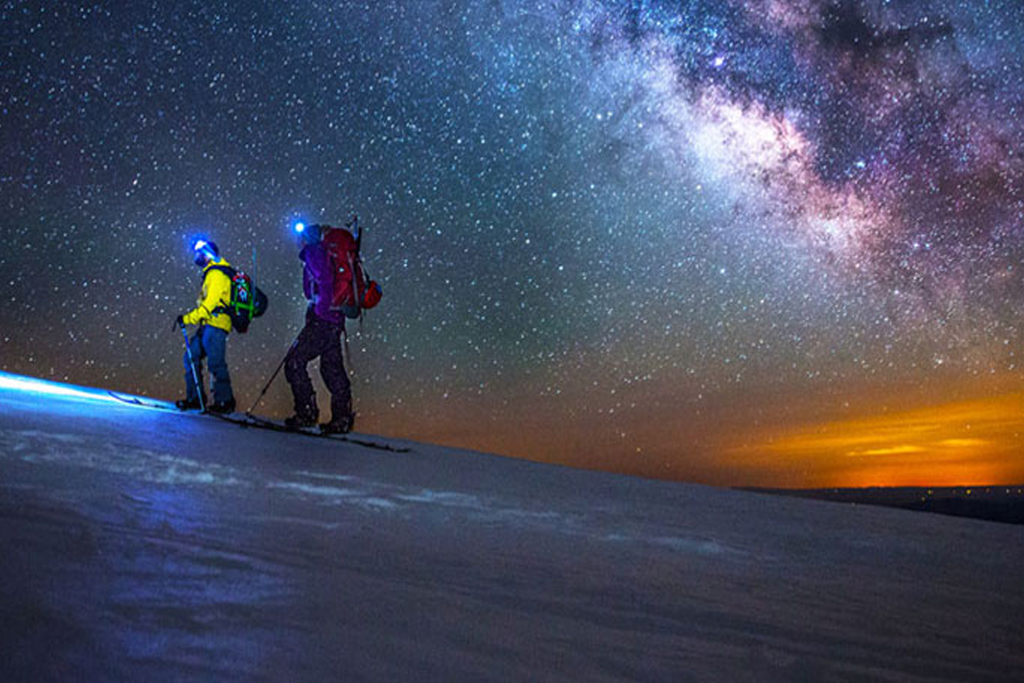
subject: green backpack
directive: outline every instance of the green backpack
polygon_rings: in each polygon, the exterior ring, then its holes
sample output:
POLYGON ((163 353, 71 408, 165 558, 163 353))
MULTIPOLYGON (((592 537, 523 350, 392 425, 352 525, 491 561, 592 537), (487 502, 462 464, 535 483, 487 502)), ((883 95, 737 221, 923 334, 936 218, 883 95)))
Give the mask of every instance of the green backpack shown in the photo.
POLYGON ((230 301, 227 306, 218 306, 212 313, 227 313, 231 318, 233 330, 243 334, 247 332, 252 319, 261 316, 265 313, 268 303, 268 298, 262 290, 255 286, 251 277, 243 271, 238 271, 228 266, 215 266, 209 268, 224 273, 229 279, 231 283, 230 292, 230 301))

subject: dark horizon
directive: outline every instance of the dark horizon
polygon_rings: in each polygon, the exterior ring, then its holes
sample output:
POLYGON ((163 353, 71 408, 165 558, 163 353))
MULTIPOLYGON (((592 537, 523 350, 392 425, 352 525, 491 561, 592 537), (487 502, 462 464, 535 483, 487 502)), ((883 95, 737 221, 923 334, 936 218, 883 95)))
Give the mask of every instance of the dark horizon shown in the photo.
POLYGON ((912 490, 946 491, 962 489, 967 490, 1008 489, 1016 489, 1020 493, 1024 494, 1024 484, 980 484, 952 485, 935 486, 916 484, 917 485, 895 486, 836 487, 798 488, 776 487, 738 486, 729 487, 746 490, 781 491, 856 491, 881 490, 885 491, 912 490))
POLYGON ((806 489, 776 489, 738 486, 738 490, 843 503, 888 507, 918 512, 924 512, 1010 524, 1024 525, 1024 484, 1018 485, 1008 485, 937 487, 882 487, 806 489))

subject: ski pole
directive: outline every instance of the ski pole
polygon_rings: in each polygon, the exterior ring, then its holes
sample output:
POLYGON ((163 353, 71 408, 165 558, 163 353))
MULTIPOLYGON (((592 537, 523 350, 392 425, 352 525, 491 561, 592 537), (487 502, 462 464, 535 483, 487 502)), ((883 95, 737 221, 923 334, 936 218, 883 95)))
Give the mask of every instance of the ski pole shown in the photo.
POLYGON ((203 388, 200 383, 193 356, 186 329, 183 324, 181 328, 184 337, 189 364, 191 369, 198 398, 200 404, 201 412, 205 412, 205 408, 203 396, 203 388))
POLYGON ((295 338, 284 357, 271 377, 266 384, 256 400, 246 413, 247 416, 251 415, 253 410, 255 409, 262 399, 283 367, 288 357, 298 341, 298 337, 295 338))

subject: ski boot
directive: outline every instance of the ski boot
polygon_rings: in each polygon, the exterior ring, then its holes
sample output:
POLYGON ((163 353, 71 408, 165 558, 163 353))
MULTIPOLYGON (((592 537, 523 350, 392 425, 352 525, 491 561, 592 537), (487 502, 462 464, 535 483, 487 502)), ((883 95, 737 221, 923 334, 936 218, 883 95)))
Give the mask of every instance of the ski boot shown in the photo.
POLYGON ((198 397, 197 398, 187 399, 182 399, 175 402, 175 406, 182 411, 195 410, 199 410, 206 404, 204 399, 202 403, 200 401, 198 397))
POLYGON ((350 414, 339 418, 335 417, 330 422, 319 425, 321 434, 346 434, 350 432, 354 426, 355 414, 350 414))
POLYGON ((230 414, 234 412, 236 407, 236 402, 232 399, 224 402, 217 402, 207 407, 207 411, 218 414, 230 414))
POLYGON ((284 424, 287 428, 295 430, 317 426, 317 421, 315 417, 304 417, 297 414, 285 419, 284 424))

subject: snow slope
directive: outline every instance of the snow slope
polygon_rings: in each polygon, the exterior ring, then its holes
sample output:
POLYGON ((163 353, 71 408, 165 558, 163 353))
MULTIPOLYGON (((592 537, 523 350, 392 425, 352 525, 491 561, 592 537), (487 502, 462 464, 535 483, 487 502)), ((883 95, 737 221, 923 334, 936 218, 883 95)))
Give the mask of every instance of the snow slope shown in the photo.
POLYGON ((612 476, 418 444, 405 454, 237 426, 206 417, 119 404, 102 392, 0 376, 0 680, 142 680, 553 681, 1024 680, 1024 527, 612 476))

